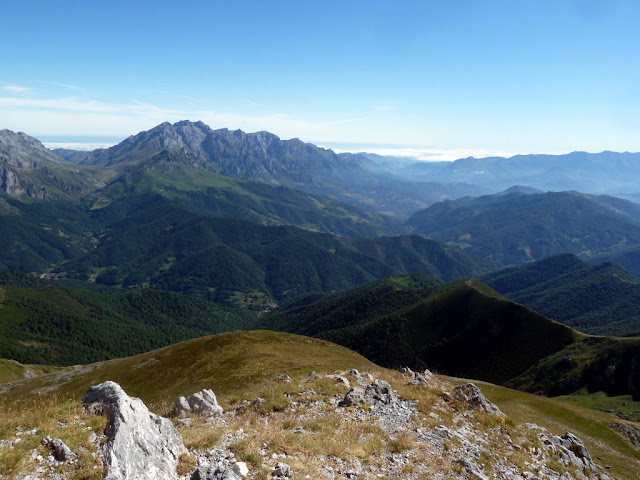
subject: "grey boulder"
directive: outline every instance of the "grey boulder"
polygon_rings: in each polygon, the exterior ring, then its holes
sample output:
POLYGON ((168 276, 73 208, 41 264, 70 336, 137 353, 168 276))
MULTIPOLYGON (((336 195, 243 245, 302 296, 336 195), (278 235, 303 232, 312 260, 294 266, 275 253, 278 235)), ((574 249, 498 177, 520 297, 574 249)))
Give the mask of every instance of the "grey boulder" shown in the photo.
POLYGON ((178 417, 186 417, 192 414, 200 415, 206 417, 220 416, 223 412, 222 408, 218 403, 215 395, 213 391, 209 389, 204 389, 201 391, 193 394, 188 397, 181 397, 177 399, 173 410, 173 414, 178 417))

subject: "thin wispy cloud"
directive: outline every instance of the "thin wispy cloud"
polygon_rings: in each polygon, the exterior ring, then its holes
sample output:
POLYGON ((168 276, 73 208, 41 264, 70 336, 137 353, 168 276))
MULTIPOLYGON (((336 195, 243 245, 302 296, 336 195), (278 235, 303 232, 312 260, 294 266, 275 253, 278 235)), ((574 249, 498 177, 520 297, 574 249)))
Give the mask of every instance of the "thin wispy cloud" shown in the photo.
POLYGON ((55 82, 43 82, 47 84, 73 90, 84 92, 86 92, 85 88, 74 85, 67 84, 55 82))
POLYGON ((329 124, 332 125, 337 125, 353 123, 357 123, 369 119, 367 118, 369 117, 365 116, 363 117, 351 118, 339 120, 330 121, 329 124))
POLYGON ((152 115, 160 113, 173 114, 184 113, 178 110, 164 109, 148 103, 134 101, 132 104, 115 104, 83 99, 75 97, 55 98, 33 98, 11 97, 0 97, 0 107, 9 108, 15 108, 49 110, 67 110, 77 112, 118 113, 152 115))
POLYGON ((29 94, 33 93, 33 92, 32 88, 24 86, 12 85, 5 85, 1 88, 6 92, 13 95, 22 95, 29 94))
POLYGON ((22 130, 34 135, 75 136, 82 135, 91 136, 102 135, 127 136, 152 127, 166 121, 173 122, 185 119, 194 120, 202 120, 213 128, 241 129, 250 132, 265 130, 272 132, 284 138, 292 138, 296 137, 308 140, 316 138, 333 138, 359 122, 366 121, 367 117, 344 118, 320 120, 309 120, 279 112, 265 112, 249 114, 226 111, 195 109, 178 109, 168 108, 136 99, 126 103, 111 103, 75 96, 53 98, 39 95, 31 96, 6 96, 0 96, 0 124, 14 130, 22 130))

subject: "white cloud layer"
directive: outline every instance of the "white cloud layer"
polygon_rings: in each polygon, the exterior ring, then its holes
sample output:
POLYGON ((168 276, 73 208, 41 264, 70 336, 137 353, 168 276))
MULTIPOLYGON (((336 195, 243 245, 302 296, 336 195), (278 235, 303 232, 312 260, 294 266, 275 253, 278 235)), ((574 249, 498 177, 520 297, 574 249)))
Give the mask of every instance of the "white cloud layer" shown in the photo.
POLYGON ((52 150, 59 148, 82 151, 91 151, 97 149, 104 148, 108 148, 116 144, 113 142, 109 143, 105 143, 69 142, 43 142, 44 146, 52 150))
POLYGON ((345 149, 335 148, 334 151, 338 153, 348 152, 355 153, 362 152, 371 153, 383 156, 390 156, 407 158, 411 158, 420 161, 453 161, 461 158, 472 157, 480 158, 496 156, 501 157, 510 157, 524 152, 512 152, 499 150, 481 149, 452 149, 404 148, 368 147, 364 146, 345 149))

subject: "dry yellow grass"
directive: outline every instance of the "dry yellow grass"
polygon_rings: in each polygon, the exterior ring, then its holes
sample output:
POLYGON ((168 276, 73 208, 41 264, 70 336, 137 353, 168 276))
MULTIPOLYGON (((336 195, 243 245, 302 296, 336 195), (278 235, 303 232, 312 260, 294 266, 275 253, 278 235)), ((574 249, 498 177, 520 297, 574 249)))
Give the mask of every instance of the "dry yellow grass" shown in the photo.
POLYGON ((0 401, 0 440, 12 442, 13 446, 0 448, 0 474, 13 478, 18 474, 32 472, 35 464, 31 457, 30 452, 34 451, 46 458, 49 453, 48 447, 43 446, 40 441, 44 435, 62 439, 79 457, 78 462, 68 466, 68 478, 74 479, 87 478, 101 478, 101 469, 96 468, 96 461, 91 454, 95 452, 95 446, 89 442, 90 433, 94 432, 98 435, 102 434, 106 425, 106 418, 86 414, 79 402, 62 401, 55 395, 36 395, 20 401, 0 401), (37 434, 33 435, 19 434, 18 427, 24 430, 38 429, 37 434))

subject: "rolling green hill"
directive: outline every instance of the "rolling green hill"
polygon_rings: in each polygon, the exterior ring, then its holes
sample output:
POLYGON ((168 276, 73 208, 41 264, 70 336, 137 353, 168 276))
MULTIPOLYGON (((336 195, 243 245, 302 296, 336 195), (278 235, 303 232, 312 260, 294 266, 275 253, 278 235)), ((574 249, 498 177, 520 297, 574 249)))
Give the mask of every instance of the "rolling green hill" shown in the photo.
POLYGON ((400 277, 387 277, 344 292, 331 294, 313 293, 297 297, 258 321, 257 326, 278 331, 294 331, 299 334, 314 336, 326 331, 360 324, 370 319, 378 318, 414 304, 425 298, 442 283, 423 274, 413 274, 400 277))
POLYGON ((638 335, 640 331, 640 282, 634 277, 619 266, 610 262, 594 264, 587 263, 572 254, 565 254, 537 261, 520 267, 513 267, 484 275, 479 279, 506 296, 548 317, 587 333, 606 335, 638 335))
POLYGON ((609 254, 604 254, 596 257, 594 260, 601 261, 610 261, 618 264, 638 278, 640 278, 640 247, 632 247, 629 248, 622 251, 609 254))
MULTIPOLYGON (((360 240, 310 232, 292 226, 261 226, 239 220, 213 217, 175 206, 162 197, 152 196, 140 198, 141 209, 131 208, 135 213, 124 211, 118 202, 93 212, 94 216, 105 218, 125 218, 110 223, 104 231, 95 235, 99 240, 83 256, 65 263, 56 269, 57 274, 84 279, 92 279, 106 285, 143 286, 201 295, 218 302, 228 302, 235 296, 260 295, 279 301, 305 292, 343 290, 387 275, 420 271, 442 279, 460 278, 483 270, 469 255, 417 236, 360 240)), ((265 303, 257 299, 258 309, 265 303)), ((132 204, 127 202, 124 207, 129 208, 132 204)))
POLYGON ((522 194, 494 195, 441 202, 414 214, 406 223, 417 232, 458 247, 468 252, 506 266, 521 264, 562 253, 572 253, 589 258, 605 252, 612 252, 640 243, 640 224, 628 215, 616 211, 576 192, 549 192, 529 195, 522 194))

